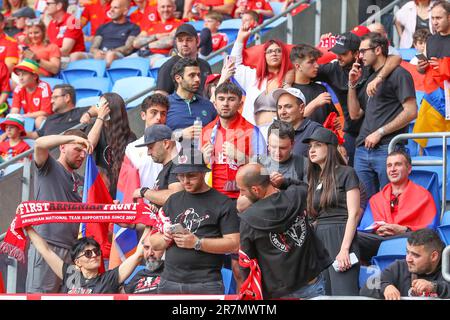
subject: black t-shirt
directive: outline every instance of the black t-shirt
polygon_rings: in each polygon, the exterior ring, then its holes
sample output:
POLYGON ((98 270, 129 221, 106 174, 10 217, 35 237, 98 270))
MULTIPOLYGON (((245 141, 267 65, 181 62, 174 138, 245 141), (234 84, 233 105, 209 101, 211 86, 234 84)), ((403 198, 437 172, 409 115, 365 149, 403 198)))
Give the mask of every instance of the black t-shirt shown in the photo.
MULTIPOLYGON (((185 191, 181 191, 172 195, 165 204, 162 209, 165 215, 170 218, 172 224, 179 223, 200 238, 219 238, 226 234, 239 233, 239 222, 237 214, 236 204, 233 200, 214 189, 211 189, 206 192, 197 194, 191 194, 185 191)), ((207 253, 200 250, 178 248, 174 242, 166 251, 165 264, 164 270, 162 276, 166 280, 183 283, 196 283, 218 281, 222 280, 221 271, 224 255, 207 253)))
POLYGON ((156 294, 157 290, 160 280, 160 275, 162 271, 162 268, 160 268, 153 272, 149 271, 148 269, 144 269, 138 272, 131 280, 128 284, 124 286, 124 291, 129 294, 156 294))
MULTIPOLYGON (((161 67, 158 74, 159 74, 157 81, 157 90, 163 90, 170 95, 175 91, 175 86, 173 81, 170 75, 173 67, 181 58, 179 55, 173 57, 164 63, 161 67)), ((203 96, 203 91, 205 82, 208 75, 212 74, 211 68, 208 62, 198 57, 197 62, 199 63, 201 75, 201 83, 199 88, 196 93, 203 96)))
MULTIPOLYGON (((304 95, 306 99, 305 105, 309 104, 313 100, 322 93, 327 92, 326 88, 322 85, 317 83, 312 82, 308 85, 293 83, 292 87, 300 89, 304 95)), ((337 111, 333 103, 327 104, 316 109, 308 118, 321 124, 323 124, 326 119, 331 112, 337 112, 337 111)))
MULTIPOLYGON (((359 132, 363 119, 352 120, 349 115, 347 99, 348 97, 348 78, 350 69, 340 67, 338 62, 334 62, 319 66, 319 72, 316 81, 322 81, 327 83, 332 88, 338 99, 343 110, 345 121, 344 131, 353 135, 356 136, 359 132)), ((357 90, 360 91, 369 76, 373 72, 371 68, 364 67, 361 79, 358 83, 357 90)))
POLYGON ((443 36, 439 34, 435 34, 430 36, 427 40, 426 49, 426 53, 428 58, 435 57, 437 58, 450 57, 450 34, 445 36, 443 36))
POLYGON ((95 294, 118 293, 120 288, 119 277, 119 267, 107 271, 102 274, 100 274, 96 277, 91 279, 86 279, 81 272, 75 266, 64 263, 63 268, 63 281, 61 292, 69 294, 95 294))
POLYGON ((173 169, 175 168, 173 161, 169 161, 168 163, 163 166, 163 168, 158 175, 157 179, 153 188, 155 190, 167 190, 170 184, 174 183, 179 182, 175 173, 173 173, 173 169))
POLYGON ((104 24, 99 27, 96 32, 96 36, 101 36, 102 40, 99 49, 104 51, 114 49, 125 45, 127 40, 129 36, 137 36, 140 32, 140 28, 135 24, 128 21, 122 24, 111 22, 104 24))
POLYGON ((338 166, 336 169, 336 195, 333 200, 334 205, 329 208, 320 208, 320 199, 323 189, 319 183, 314 193, 313 200, 313 205, 318 215, 317 219, 319 224, 322 223, 345 223, 348 217, 347 198, 347 191, 357 188, 359 188, 359 180, 354 169, 348 166, 338 166))
POLYGON ((40 137, 48 135, 52 135, 59 134, 67 130, 80 123, 80 119, 83 114, 88 111, 89 107, 82 108, 75 108, 66 112, 62 113, 55 113, 49 116, 44 123, 43 127, 36 132, 40 137))
MULTIPOLYGON (((391 122, 403 109, 402 105, 406 99, 411 97, 415 98, 415 89, 413 80, 411 74, 402 67, 398 67, 382 82, 374 97, 368 97, 364 87, 358 96, 361 107, 365 110, 364 120, 359 134, 356 141, 356 146, 364 145, 365 138, 383 126, 391 122)), ((408 126, 405 127, 383 137, 377 146, 389 144, 393 137, 401 133, 407 132, 408 126)), ((366 84, 370 82, 378 74, 375 71, 369 78, 366 84)))

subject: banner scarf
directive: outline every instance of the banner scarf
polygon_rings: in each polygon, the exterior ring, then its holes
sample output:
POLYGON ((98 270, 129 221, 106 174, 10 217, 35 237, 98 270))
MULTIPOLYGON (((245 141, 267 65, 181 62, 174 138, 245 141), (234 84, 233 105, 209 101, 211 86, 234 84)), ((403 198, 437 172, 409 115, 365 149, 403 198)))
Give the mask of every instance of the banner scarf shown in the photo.
POLYGON ((116 204, 90 204, 71 202, 25 201, 21 203, 16 210, 16 215, 8 229, 5 239, 0 245, 0 252, 5 253, 23 263, 25 262, 24 255, 27 240, 24 232, 22 228, 29 226, 53 223, 79 223, 83 222, 110 223, 143 224, 149 226, 157 226, 158 222, 158 210, 156 206, 142 203, 116 204))
POLYGON ((262 290, 261 273, 258 263, 256 259, 250 259, 246 253, 239 249, 239 265, 244 268, 250 268, 248 278, 242 283, 238 298, 240 300, 262 300, 263 298, 262 290))

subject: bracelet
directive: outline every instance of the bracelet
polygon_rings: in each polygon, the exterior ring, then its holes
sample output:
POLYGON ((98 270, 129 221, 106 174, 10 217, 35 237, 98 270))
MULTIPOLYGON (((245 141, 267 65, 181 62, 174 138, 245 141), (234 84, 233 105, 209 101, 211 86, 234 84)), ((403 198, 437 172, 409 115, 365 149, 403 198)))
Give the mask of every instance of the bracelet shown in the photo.
POLYGON ((96 118, 102 121, 105 121, 105 119, 100 117, 98 117, 96 118))
POLYGON ((92 116, 89 111, 86 111, 85 114, 88 114, 91 119, 92 117, 92 116))
POLYGON ((356 84, 352 84, 350 80, 348 83, 348 88, 353 89, 355 89, 357 86, 357 82, 356 84))
POLYGON ((148 187, 142 187, 140 190, 140 194, 142 199, 143 198, 145 197, 145 193, 151 188, 148 187))

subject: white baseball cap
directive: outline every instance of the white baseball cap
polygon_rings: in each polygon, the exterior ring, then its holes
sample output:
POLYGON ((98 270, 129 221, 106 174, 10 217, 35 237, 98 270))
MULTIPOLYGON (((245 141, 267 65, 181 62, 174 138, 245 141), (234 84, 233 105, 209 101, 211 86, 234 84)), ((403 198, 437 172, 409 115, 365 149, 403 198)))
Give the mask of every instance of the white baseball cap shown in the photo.
POLYGON ((306 103, 306 100, 304 95, 301 90, 293 87, 290 87, 286 88, 280 88, 273 91, 272 94, 273 99, 277 102, 280 96, 284 94, 289 94, 299 99, 304 103, 306 103))

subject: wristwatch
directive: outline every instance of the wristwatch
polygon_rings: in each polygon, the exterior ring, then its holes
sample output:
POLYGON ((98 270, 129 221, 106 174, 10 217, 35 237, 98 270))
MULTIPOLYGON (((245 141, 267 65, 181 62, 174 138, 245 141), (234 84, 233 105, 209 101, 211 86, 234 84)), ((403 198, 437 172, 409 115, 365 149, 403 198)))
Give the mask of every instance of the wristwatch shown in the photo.
POLYGON ((145 197, 145 193, 151 188, 148 187, 142 187, 140 190, 140 194, 141 198, 144 198, 145 197))
POLYGON ((201 243, 202 239, 201 238, 197 238, 197 240, 194 245, 194 249, 197 251, 200 251, 201 249, 201 243))

